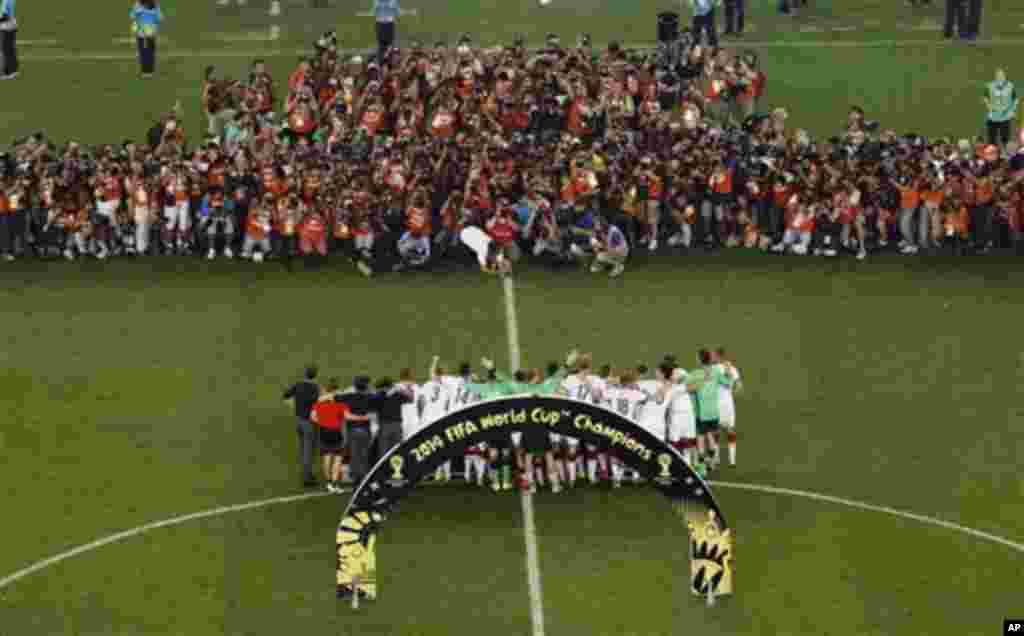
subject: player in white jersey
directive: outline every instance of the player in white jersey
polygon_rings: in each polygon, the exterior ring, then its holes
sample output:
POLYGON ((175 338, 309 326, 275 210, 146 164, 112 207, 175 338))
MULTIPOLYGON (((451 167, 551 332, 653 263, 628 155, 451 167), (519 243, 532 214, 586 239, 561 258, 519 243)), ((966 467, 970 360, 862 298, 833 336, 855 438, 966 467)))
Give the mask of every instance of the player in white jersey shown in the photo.
POLYGON ((736 466, 736 444, 737 440, 736 427, 736 411, 734 393, 743 389, 739 372, 728 356, 725 348, 718 348, 717 353, 718 363, 724 371, 733 381, 731 386, 720 386, 719 417, 720 426, 725 432, 727 440, 729 462, 731 466, 736 466))
POLYGON ((673 384, 669 396, 669 423, 668 440, 683 456, 690 465, 694 465, 697 442, 696 413, 692 391, 692 387, 688 385, 688 374, 684 369, 675 368, 672 376, 673 384))
MULTIPOLYGON (((592 359, 590 354, 579 354, 576 360, 576 372, 569 375, 564 379, 557 393, 571 399, 599 404, 602 398, 603 385, 591 372, 592 359)), ((570 486, 574 486, 577 476, 577 465, 579 445, 579 440, 575 438, 552 435, 552 442, 554 446, 559 447, 564 445, 565 455, 564 461, 565 475, 565 482, 570 486)), ((588 457, 586 465, 588 478, 591 483, 597 483, 597 457, 588 457)), ((563 462, 559 461, 559 469, 563 467, 563 462)))
MULTIPOLYGON (((627 370, 617 374, 618 383, 612 383, 607 390, 607 398, 613 410, 620 415, 634 421, 638 421, 649 398, 647 394, 637 386, 637 375, 635 371, 627 370)), ((612 458, 611 464, 613 489, 620 487, 625 473, 625 467, 616 459, 612 458)))
MULTIPOLYGON (((454 390, 450 411, 460 410, 480 401, 481 397, 468 387, 473 382, 470 363, 461 363, 458 376, 446 376, 449 384, 454 390)), ((478 486, 484 486, 487 470, 487 444, 480 443, 467 448, 464 455, 464 478, 467 483, 475 482, 478 486)))
POLYGON ((402 419, 403 439, 407 440, 419 432, 421 427, 420 408, 420 388, 415 382, 412 369, 408 368, 400 370, 398 388, 412 396, 413 400, 402 405, 401 410, 402 419))
POLYGON ((672 387, 671 382, 672 367, 668 365, 661 365, 655 372, 655 379, 641 380, 637 382, 637 386, 649 397, 644 404, 639 417, 639 424, 647 431, 662 441, 667 441, 667 413, 669 405, 668 397, 672 387))
MULTIPOLYGON (((445 367, 439 364, 439 356, 434 355, 428 375, 431 379, 425 387, 427 405, 424 409, 424 419, 427 420, 426 425, 434 422, 457 408, 456 401, 459 390, 466 380, 456 376, 448 375, 445 367)), ((445 462, 435 471, 435 480, 446 483, 451 480, 451 462, 445 462)))

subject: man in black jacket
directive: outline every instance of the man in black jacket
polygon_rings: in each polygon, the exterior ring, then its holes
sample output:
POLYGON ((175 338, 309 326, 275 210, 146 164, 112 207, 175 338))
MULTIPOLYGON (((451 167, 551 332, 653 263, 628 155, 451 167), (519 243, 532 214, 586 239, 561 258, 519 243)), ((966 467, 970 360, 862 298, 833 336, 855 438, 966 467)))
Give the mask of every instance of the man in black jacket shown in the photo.
POLYGON ((401 388, 395 386, 391 378, 384 377, 375 384, 378 391, 374 397, 374 409, 377 414, 379 429, 377 441, 379 455, 383 457, 392 448, 402 442, 403 435, 402 424, 402 406, 413 401, 413 397, 401 388))
POLYGON ((369 392, 370 380, 369 376, 356 376, 353 382, 353 391, 335 396, 336 401, 346 404, 350 412, 346 420, 346 441, 350 454, 350 472, 353 483, 358 487, 369 471, 370 452, 372 440, 372 435, 370 417, 376 407, 376 394, 369 392))
POLYGON ((299 439, 300 457, 303 473, 303 485, 311 488, 317 484, 313 473, 313 463, 317 434, 316 427, 310 419, 311 410, 319 398, 320 394, 320 387, 315 381, 318 372, 315 366, 305 368, 304 379, 290 387, 284 394, 284 400, 292 402, 297 420, 296 431, 299 439))

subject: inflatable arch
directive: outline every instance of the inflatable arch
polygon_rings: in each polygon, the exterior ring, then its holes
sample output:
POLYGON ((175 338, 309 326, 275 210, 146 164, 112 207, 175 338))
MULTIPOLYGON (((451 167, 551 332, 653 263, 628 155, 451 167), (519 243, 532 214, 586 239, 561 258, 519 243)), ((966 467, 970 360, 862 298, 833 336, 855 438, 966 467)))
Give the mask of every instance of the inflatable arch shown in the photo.
POLYGON ((365 598, 377 599, 376 535, 379 528, 392 514, 395 503, 444 462, 462 457, 468 446, 507 438, 510 433, 543 427, 551 433, 575 438, 612 455, 642 475, 648 484, 666 495, 686 525, 689 536, 691 568, 691 593, 721 595, 732 594, 733 534, 707 483, 690 468, 678 451, 626 418, 594 404, 559 398, 523 396, 481 402, 453 412, 431 424, 383 456, 356 489, 336 532, 338 598, 352 597, 354 585, 365 598))

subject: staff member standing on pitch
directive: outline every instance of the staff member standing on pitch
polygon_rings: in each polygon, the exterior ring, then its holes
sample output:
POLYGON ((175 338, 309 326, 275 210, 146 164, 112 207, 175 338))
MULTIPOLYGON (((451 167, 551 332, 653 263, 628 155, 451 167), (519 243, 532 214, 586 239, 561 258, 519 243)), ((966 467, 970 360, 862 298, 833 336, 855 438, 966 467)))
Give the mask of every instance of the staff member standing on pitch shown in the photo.
POLYGON ((371 414, 374 410, 375 404, 375 395, 369 392, 370 378, 366 376, 357 376, 353 382, 353 391, 335 396, 336 401, 344 403, 350 409, 346 419, 346 441, 350 455, 350 472, 353 484, 357 487, 368 474, 370 466, 370 455, 373 432, 371 428, 371 414))
POLYGON ((164 18, 156 0, 138 0, 130 12, 130 16, 132 20, 132 31, 136 38, 141 73, 143 78, 149 78, 154 75, 156 63, 156 45, 159 26, 164 18))
POLYGON ((15 16, 15 0, 1 0, 0 5, 0 48, 3 58, 3 68, 0 80, 15 79, 18 75, 18 63, 16 46, 17 24, 15 16))
POLYGON ((320 387, 315 381, 318 372, 316 368, 311 366, 306 369, 303 380, 291 386, 284 394, 284 400, 293 402, 295 414, 297 421, 296 430, 298 434, 304 486, 311 487, 316 485, 313 470, 313 458, 316 441, 316 431, 315 426, 311 420, 311 412, 320 396, 320 387))
POLYGON ((401 13, 399 0, 375 0, 373 11, 376 23, 376 32, 378 47, 378 56, 382 57, 385 52, 394 45, 396 38, 396 22, 401 13))

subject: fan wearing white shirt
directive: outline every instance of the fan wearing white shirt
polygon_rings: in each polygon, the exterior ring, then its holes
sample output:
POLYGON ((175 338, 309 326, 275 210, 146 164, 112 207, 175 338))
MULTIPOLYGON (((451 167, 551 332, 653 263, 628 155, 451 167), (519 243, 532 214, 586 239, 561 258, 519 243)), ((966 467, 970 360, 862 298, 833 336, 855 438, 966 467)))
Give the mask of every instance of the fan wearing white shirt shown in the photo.
POLYGON ((718 363, 722 368, 734 381, 730 387, 720 386, 719 417, 719 424, 726 434, 728 449, 728 457, 730 466, 736 466, 736 447, 737 443, 736 424, 736 411, 734 393, 740 391, 742 387, 739 371, 729 358, 724 347, 717 350, 718 363))

